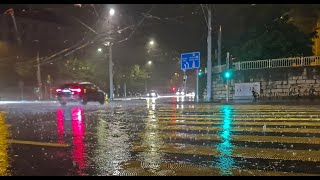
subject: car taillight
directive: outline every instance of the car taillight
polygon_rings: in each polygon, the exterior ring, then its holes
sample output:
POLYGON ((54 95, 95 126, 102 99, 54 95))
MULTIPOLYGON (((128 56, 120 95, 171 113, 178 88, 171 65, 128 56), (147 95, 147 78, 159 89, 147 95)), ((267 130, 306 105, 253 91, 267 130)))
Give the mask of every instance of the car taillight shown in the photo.
POLYGON ((59 93, 63 90, 60 89, 56 89, 56 92, 59 93))
POLYGON ((81 89, 79 88, 75 89, 71 89, 72 92, 76 92, 80 93, 81 91, 81 89))

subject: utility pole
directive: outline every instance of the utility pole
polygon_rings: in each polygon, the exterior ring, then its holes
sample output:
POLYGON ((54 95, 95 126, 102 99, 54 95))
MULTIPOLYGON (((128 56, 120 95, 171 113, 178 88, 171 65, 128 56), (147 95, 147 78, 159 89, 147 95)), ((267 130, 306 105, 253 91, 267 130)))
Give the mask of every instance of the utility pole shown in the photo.
POLYGON ((109 75, 110 91, 110 95, 109 99, 112 100, 113 100, 113 69, 112 54, 112 44, 110 41, 109 48, 109 75))
POLYGON ((145 94, 149 93, 148 92, 147 83, 147 79, 145 79, 145 94))
POLYGON ((126 82, 124 82, 124 87, 123 85, 124 89, 124 97, 126 100, 126 82))
MULTIPOLYGON (((226 87, 226 102, 230 101, 229 100, 229 77, 227 78, 226 87)), ((227 52, 226 63, 227 68, 227 72, 229 72, 229 66, 230 54, 231 53, 227 52)))
POLYGON ((184 82, 183 86, 185 95, 187 94, 187 89, 186 91, 187 85, 186 87, 187 83, 187 79, 186 70, 184 69, 183 73, 184 71, 184 82))
POLYGON ((197 69, 196 72, 196 102, 200 101, 199 100, 199 69, 197 69))
POLYGON ((19 86, 21 91, 21 100, 25 99, 24 98, 24 83, 21 79, 19 82, 19 86))
POLYGON ((208 46, 207 53, 207 86, 207 101, 210 101, 211 99, 211 91, 212 85, 211 87, 212 81, 212 70, 211 49, 212 44, 211 31, 212 31, 211 24, 211 8, 209 5, 208 10, 208 29, 207 46, 208 46))
POLYGON ((219 70, 221 71, 221 37, 222 35, 221 32, 222 34, 221 25, 220 26, 218 36, 218 66, 220 69, 219 70))
POLYGON ((38 43, 37 58, 37 80, 39 91, 39 100, 43 99, 42 98, 42 89, 41 74, 40 65, 39 50, 39 45, 38 43))

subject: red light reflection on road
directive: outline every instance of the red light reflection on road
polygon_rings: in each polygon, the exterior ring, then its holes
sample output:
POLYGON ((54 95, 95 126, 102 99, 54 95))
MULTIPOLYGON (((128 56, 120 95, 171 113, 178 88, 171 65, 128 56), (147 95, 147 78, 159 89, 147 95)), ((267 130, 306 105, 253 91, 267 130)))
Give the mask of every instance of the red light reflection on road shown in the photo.
POLYGON ((88 165, 86 165, 85 156, 84 137, 85 123, 84 125, 83 116, 83 109, 80 107, 76 107, 72 109, 72 120, 73 140, 73 159, 77 164, 79 169, 78 173, 80 174, 78 175, 85 175, 83 172, 84 168, 88 165))
POLYGON ((58 139, 58 143, 63 144, 64 144, 64 114, 62 109, 58 109, 57 112, 57 123, 58 139))
POLYGON ((64 140, 64 121, 66 121, 70 120, 69 117, 65 117, 65 115, 71 115, 73 138, 73 147, 72 156, 73 162, 77 163, 78 169, 78 174, 81 175, 86 175, 83 171, 86 167, 87 165, 85 159, 85 155, 84 136, 85 126, 83 116, 83 111, 82 107, 73 107, 70 114, 70 109, 58 109, 57 112, 57 119, 58 139, 58 143, 64 144, 62 143, 66 142, 64 140))

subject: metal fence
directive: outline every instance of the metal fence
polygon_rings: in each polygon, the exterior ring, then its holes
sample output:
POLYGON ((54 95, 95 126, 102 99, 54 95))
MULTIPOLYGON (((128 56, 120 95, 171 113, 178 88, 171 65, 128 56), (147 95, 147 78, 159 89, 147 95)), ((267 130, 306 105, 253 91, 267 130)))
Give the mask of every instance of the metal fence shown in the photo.
MULTIPOLYGON (((233 70, 240 70, 261 69, 272 68, 293 67, 297 67, 316 66, 320 66, 320 56, 310 56, 308 57, 297 57, 287 58, 273 59, 263 60, 249 61, 239 62, 233 63, 233 70)), ((226 65, 223 65, 219 66, 215 66, 213 69, 213 73, 219 73, 225 70, 226 69, 226 65)))

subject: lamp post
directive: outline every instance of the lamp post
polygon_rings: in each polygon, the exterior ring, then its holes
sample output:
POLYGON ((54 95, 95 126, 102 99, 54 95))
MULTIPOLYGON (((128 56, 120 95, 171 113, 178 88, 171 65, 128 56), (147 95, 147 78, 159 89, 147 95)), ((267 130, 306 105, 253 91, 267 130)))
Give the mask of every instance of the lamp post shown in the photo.
POLYGON ((32 41, 36 43, 37 53, 37 58, 36 56, 37 64, 37 70, 36 74, 37 80, 38 96, 38 100, 42 100, 42 86, 41 75, 40 62, 39 51, 40 47, 39 42, 41 41, 37 40, 34 40, 32 41))
MULTIPOLYGON (((109 42, 109 81, 110 91, 110 95, 109 99, 112 100, 113 100, 113 96, 114 97, 113 95, 114 93, 113 90, 114 92, 113 85, 113 69, 112 54, 112 44, 113 43, 109 42)), ((109 15, 110 17, 114 16, 115 12, 115 11, 112 7, 109 11, 109 15)))
MULTIPOLYGON (((154 48, 155 44, 155 41, 154 40, 150 40, 148 44, 148 48, 146 49, 148 49, 148 53, 150 53, 150 51, 154 48)), ((150 76, 148 76, 145 80, 145 93, 147 94, 148 93, 148 89, 147 84, 148 78, 152 77, 150 76)), ((149 60, 147 63, 148 66, 151 67, 153 63, 153 61, 149 60)))
POLYGON ((110 100, 113 100, 113 93, 114 95, 113 90, 114 90, 113 87, 113 69, 112 54, 112 44, 110 41, 109 48, 109 75, 110 91, 110 100))

